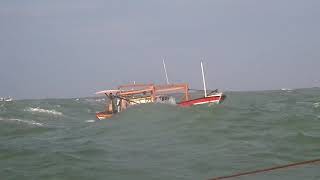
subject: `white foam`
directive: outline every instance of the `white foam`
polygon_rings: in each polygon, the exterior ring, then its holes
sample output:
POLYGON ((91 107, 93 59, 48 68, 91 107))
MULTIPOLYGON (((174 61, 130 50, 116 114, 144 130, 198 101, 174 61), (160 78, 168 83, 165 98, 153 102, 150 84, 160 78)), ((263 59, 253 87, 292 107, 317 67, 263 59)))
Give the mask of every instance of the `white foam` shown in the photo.
POLYGON ((91 123, 96 121, 94 120, 87 120, 85 122, 91 123))
POLYGON ((101 102, 106 100, 103 98, 102 99, 98 99, 94 100, 97 102, 101 102))
POLYGON ((62 113, 55 110, 50 110, 42 109, 38 107, 34 108, 27 108, 25 111, 33 112, 44 113, 56 115, 60 115, 59 116, 63 115, 62 113))
POLYGON ((35 122, 37 121, 29 120, 15 119, 4 119, 0 118, 0 120, 6 121, 4 120, 11 121, 15 121, 28 124, 39 126, 43 126, 43 124, 41 123, 35 122))
POLYGON ((316 108, 320 107, 320 102, 315 103, 313 104, 314 108, 316 108))

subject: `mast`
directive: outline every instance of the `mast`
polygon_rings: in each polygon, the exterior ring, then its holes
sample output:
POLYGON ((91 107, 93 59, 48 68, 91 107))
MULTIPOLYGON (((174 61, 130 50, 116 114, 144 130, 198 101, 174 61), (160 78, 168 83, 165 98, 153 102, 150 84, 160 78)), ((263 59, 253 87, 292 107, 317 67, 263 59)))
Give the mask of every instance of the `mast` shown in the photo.
POLYGON ((170 85, 167 72, 165 63, 165 59, 163 59, 163 65, 166 77, 166 81, 168 85, 169 83, 170 85))
POLYGON ((206 97, 207 97, 207 93, 206 84, 204 72, 203 66, 203 62, 201 60, 201 67, 202 73, 203 85, 205 96, 206 97))

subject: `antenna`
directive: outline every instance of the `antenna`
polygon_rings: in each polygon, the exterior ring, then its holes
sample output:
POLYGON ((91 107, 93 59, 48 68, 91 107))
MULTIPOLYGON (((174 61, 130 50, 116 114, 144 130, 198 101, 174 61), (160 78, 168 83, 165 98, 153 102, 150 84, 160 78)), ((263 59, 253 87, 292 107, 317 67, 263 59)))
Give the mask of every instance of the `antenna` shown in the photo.
POLYGON ((204 72, 203 66, 203 62, 201 60, 201 67, 202 73, 203 85, 205 96, 206 97, 207 97, 207 93, 206 84, 204 72))
POLYGON ((163 57, 163 65, 166 77, 166 81, 168 85, 169 83, 170 85, 167 72, 166 67, 165 60, 163 57))

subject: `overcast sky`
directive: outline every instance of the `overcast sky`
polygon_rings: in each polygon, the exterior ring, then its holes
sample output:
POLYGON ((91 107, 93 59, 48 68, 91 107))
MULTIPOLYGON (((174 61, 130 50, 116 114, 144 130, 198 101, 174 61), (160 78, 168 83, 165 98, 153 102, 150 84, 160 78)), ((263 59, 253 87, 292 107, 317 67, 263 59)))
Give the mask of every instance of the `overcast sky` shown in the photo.
POLYGON ((218 88, 224 90, 261 90, 320 86, 320 0, 209 0, 205 1, 195 0, 116 0, 112 1, 102 0, 59 0, 55 1, 35 0, 22 1, 16 0, 1 0, 0 5, 0 96, 11 96, 18 98, 73 97, 92 96, 95 91, 115 87, 120 84, 135 82, 145 82, 166 83, 162 67, 162 58, 165 57, 170 82, 188 82, 192 88, 202 88, 201 80, 200 59, 204 58, 208 89, 218 88))

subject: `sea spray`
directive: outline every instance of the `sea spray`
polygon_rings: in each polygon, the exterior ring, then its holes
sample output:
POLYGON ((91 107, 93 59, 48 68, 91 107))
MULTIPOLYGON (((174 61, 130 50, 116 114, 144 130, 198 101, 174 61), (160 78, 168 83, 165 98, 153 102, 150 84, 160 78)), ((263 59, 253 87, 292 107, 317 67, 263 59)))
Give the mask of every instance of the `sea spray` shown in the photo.
POLYGON ((53 109, 52 110, 42 109, 38 107, 34 108, 30 107, 26 109, 25 110, 25 111, 37 113, 45 113, 49 114, 56 115, 60 116, 64 114, 53 109))

